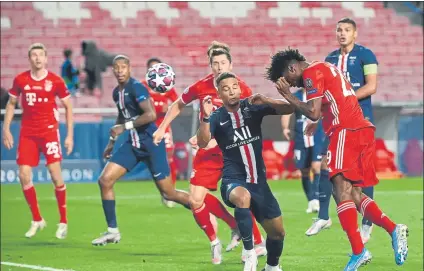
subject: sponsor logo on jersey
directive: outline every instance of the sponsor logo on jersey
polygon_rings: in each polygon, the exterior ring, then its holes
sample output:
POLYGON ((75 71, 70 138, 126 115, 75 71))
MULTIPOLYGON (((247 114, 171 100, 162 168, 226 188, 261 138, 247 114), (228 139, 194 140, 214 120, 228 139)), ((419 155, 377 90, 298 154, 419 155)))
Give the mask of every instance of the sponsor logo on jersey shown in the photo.
POLYGON ((317 93, 317 89, 310 89, 312 90, 308 90, 307 93, 309 95, 317 93))

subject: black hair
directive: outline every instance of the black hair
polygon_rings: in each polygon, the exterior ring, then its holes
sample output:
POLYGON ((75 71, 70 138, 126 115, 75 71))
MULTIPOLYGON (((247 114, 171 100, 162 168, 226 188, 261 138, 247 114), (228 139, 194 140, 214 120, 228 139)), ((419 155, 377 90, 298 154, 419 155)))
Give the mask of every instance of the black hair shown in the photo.
POLYGON ((129 57, 128 57, 125 55, 118 55, 114 57, 112 64, 114 65, 117 62, 115 61, 121 60, 125 60, 126 64, 129 65, 130 65, 130 61, 129 57))
POLYGON ((296 62, 306 61, 305 57, 297 50, 299 49, 293 49, 289 48, 278 52, 271 57, 271 62, 270 66, 266 68, 266 79, 271 80, 269 81, 275 82, 279 79, 288 68, 291 63, 296 62))
POLYGON ((152 62, 155 62, 162 63, 162 62, 159 58, 153 57, 149 59, 148 60, 146 64, 148 68, 152 62))
POLYGON ((230 52, 222 48, 218 48, 216 49, 212 49, 212 50, 209 55, 209 59, 210 65, 212 65, 212 61, 213 57, 225 54, 230 63, 232 63, 232 58, 230 52))
POLYGON ((66 49, 63 51, 64 57, 68 59, 72 54, 72 50, 70 49, 66 49))
POLYGON ((346 23, 351 24, 354 28, 356 31, 357 26, 355 21, 353 19, 346 17, 341 19, 337 22, 337 24, 342 23, 346 23))
POLYGON ((237 78, 235 74, 231 72, 224 72, 220 74, 215 80, 215 81, 216 86, 219 86, 220 82, 223 80, 230 78, 235 78, 235 79, 237 78))

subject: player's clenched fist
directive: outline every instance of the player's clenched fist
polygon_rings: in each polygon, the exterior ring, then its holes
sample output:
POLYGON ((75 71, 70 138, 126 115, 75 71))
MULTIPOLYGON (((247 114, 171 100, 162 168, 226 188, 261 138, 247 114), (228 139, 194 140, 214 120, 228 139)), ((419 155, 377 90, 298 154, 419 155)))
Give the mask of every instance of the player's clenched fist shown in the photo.
POLYGON ((159 128, 153 133, 153 142, 155 145, 159 145, 159 144, 162 140, 164 138, 165 132, 163 129, 159 128))
POLYGON ((203 113, 205 118, 208 118, 211 114, 213 110, 213 108, 212 97, 209 95, 205 97, 202 102, 203 113))
POLYGON ((3 143, 8 150, 11 150, 9 149, 13 148, 14 143, 13 136, 9 130, 4 130, 3 133, 3 143))
POLYGON ((268 101, 268 97, 265 96, 259 93, 256 93, 248 98, 249 105, 250 104, 259 105, 266 104, 268 101))

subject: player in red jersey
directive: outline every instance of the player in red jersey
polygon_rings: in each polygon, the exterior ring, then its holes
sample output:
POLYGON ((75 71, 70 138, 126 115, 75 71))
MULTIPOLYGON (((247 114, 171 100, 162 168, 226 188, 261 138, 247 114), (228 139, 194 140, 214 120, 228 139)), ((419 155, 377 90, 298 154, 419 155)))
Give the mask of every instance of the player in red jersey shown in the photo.
POLYGON ((17 163, 19 167, 19 177, 23 192, 32 214, 32 222, 29 230, 24 236, 30 238, 47 225, 40 213, 35 189, 32 182, 32 168, 38 166, 40 151, 45 155, 47 167, 53 182, 60 215, 60 221, 56 234, 56 238, 63 239, 67 236, 66 195, 66 189, 61 172, 61 166, 62 154, 59 130, 59 114, 55 100, 59 96, 66 110, 67 136, 64 143, 67 153, 70 154, 73 148, 73 128, 72 105, 69 99, 70 95, 62 78, 46 69, 47 57, 47 51, 44 45, 40 43, 35 43, 29 47, 28 55, 31 69, 16 76, 12 87, 9 91, 10 98, 7 105, 3 129, 3 142, 7 149, 11 149, 15 143, 10 130, 10 125, 14 115, 14 109, 20 95, 23 112, 17 155, 17 163))
MULTIPOLYGON (((212 264, 221 264, 221 252, 222 246, 218 238, 209 218, 211 213, 217 217, 224 220, 232 230, 231 242, 227 247, 227 251, 234 249, 239 243, 240 237, 234 217, 227 211, 225 207, 218 199, 208 192, 217 190, 217 185, 222 176, 223 162, 222 154, 215 140, 211 140, 209 145, 204 149, 199 149, 193 162, 193 169, 190 181, 190 202, 193 214, 196 221, 206 234, 211 242, 212 258, 212 264)), ((204 97, 209 95, 213 97, 212 100, 215 108, 222 106, 222 101, 218 98, 214 78, 224 72, 232 71, 232 61, 228 45, 214 41, 208 49, 207 54, 209 58, 212 73, 188 87, 180 97, 170 107, 163 121, 153 136, 155 142, 159 143, 163 139, 166 129, 170 124, 180 113, 183 108, 189 103, 196 100, 202 101, 204 97)), ((259 229, 255 220, 253 232, 257 255, 262 256, 266 255, 266 249, 259 229)), ((251 89, 244 82, 239 79, 240 85, 242 92, 242 99, 252 95, 251 89)), ((198 148, 196 135, 189 140, 194 148, 198 148)), ((243 252, 242 261, 246 257, 243 252)), ((201 112, 199 118, 203 118, 201 112)))
POLYGON ((325 132, 329 138, 329 144, 327 156, 329 175, 333 185, 333 194, 337 203, 337 211, 340 222, 350 241, 353 253, 350 260, 344 270, 355 270, 370 261, 372 256, 363 244, 358 227, 357 218, 357 211, 377 225, 385 229, 392 238, 392 246, 394 250, 396 264, 402 265, 406 259, 408 251, 407 241, 408 229, 406 225, 396 224, 383 213, 374 201, 362 193, 362 188, 376 185, 379 181, 376 176, 374 164, 375 150, 375 128, 369 120, 365 119, 352 86, 337 67, 327 62, 316 62, 308 63, 298 50, 288 49, 279 52, 272 57, 272 62, 267 71, 267 78, 276 83, 279 93, 285 98, 304 115, 313 121, 319 120, 322 114, 322 121, 325 132), (306 87, 308 103, 302 102, 290 93, 290 87, 306 87))
MULTIPOLYGON (((145 79, 141 80, 141 81, 144 86, 148 89, 156 112, 157 118, 155 123, 158 127, 163 120, 166 114, 169 104, 174 102, 178 99, 178 95, 174 87, 170 91, 163 93, 155 92, 149 87, 145 79)), ((177 168, 173 157, 175 146, 173 141, 172 130, 170 125, 166 130, 164 137, 167 155, 168 155, 168 161, 170 168, 172 181, 175 188, 176 182, 176 176, 177 168)), ((157 58, 150 58, 147 62, 147 69, 151 68, 155 64, 161 63, 161 60, 157 58)), ((166 206, 171 208, 175 206, 175 202, 166 200, 162 196, 162 201, 166 206)))

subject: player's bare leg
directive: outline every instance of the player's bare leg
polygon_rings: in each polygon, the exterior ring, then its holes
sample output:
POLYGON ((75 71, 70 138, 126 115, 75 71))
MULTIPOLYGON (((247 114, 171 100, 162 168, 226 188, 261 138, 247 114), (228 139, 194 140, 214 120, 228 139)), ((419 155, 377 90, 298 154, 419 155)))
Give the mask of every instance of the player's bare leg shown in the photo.
POLYGON ((105 245, 108 243, 117 243, 120 241, 121 237, 117 224, 115 204, 115 196, 113 187, 117 180, 119 179, 127 173, 127 170, 123 167, 117 164, 112 162, 108 162, 102 172, 98 182, 99 184, 101 195, 103 208, 108 227, 107 232, 103 233, 99 238, 93 240, 92 243, 94 245, 105 245))
POLYGON ((29 238, 33 237, 37 232, 38 230, 42 230, 46 225, 46 223, 42 217, 39 208, 35 189, 32 182, 32 167, 27 165, 19 165, 19 177, 25 198, 30 208, 32 215, 32 220, 30 229, 26 232, 25 237, 29 238))
POLYGON ((180 204, 184 206, 185 208, 190 209, 189 200, 189 194, 185 191, 175 189, 175 187, 171 179, 171 175, 164 178, 164 179, 156 181, 155 183, 157 187, 161 194, 166 200, 175 202, 180 204))
MULTIPOLYGON (((176 188, 176 168, 175 163, 173 157, 173 150, 167 150, 168 163, 169 163, 171 178, 174 188, 176 188)), ((162 202, 166 207, 171 208, 175 207, 175 203, 176 202, 165 199, 162 195, 162 202)))
POLYGON ((282 216, 271 219, 264 219, 261 224, 266 232, 267 234, 266 247, 268 252, 266 265, 263 271, 281 271, 281 268, 279 266, 279 259, 282 253, 283 249, 285 234, 285 229, 284 231, 282 216))
POLYGON ((401 224, 395 224, 389 217, 385 215, 374 201, 366 195, 363 192, 361 187, 353 187, 352 192, 353 198, 356 205, 357 209, 365 218, 369 220, 376 225, 386 230, 392 239, 392 247, 394 250, 395 261, 397 265, 402 265, 406 260, 408 253, 408 249, 407 238, 409 234, 408 226, 401 224))
POLYGON ((208 207, 204 202, 205 198, 209 191, 205 187, 196 185, 190 184, 190 189, 189 200, 192 212, 195 219, 199 226, 205 233, 209 239, 211 243, 212 263, 215 264, 220 264, 222 261, 222 245, 219 239, 217 238, 216 231, 211 222, 210 217, 210 213, 208 207))
POLYGON ((59 213, 60 215, 60 219, 56 233, 56 237, 59 239, 63 239, 66 238, 68 232, 67 219, 66 195, 66 186, 63 179, 62 175, 61 166, 60 162, 53 162, 55 163, 48 164, 47 167, 51 176, 53 183, 55 187, 55 194, 58 206, 59 213))
POLYGON ((332 189, 332 185, 328 177, 327 156, 323 154, 320 166, 320 173, 319 190, 318 188, 319 194, 319 205, 318 218, 314 218, 314 221, 309 229, 304 233, 308 236, 312 236, 318 234, 321 230, 328 229, 332 226, 332 221, 329 217, 329 204, 331 199, 332 189))
POLYGON ((343 174, 339 174, 332 177, 333 189, 334 196, 337 204, 337 211, 341 226, 347 235, 352 248, 353 253, 349 261, 344 270, 356 270, 361 266, 368 264, 371 260, 372 256, 370 252, 365 248, 360 235, 357 220, 357 208, 354 202, 359 200, 357 196, 354 200, 353 187, 350 181, 344 178, 343 174))
POLYGON ((250 209, 251 199, 251 195, 249 191, 245 188, 241 186, 238 186, 231 190, 229 197, 230 202, 235 205, 235 210, 234 212, 237 223, 242 239, 244 248, 246 251, 246 257, 243 271, 256 271, 258 262, 257 256, 253 244, 253 234, 252 230, 253 226, 253 222, 250 209))

